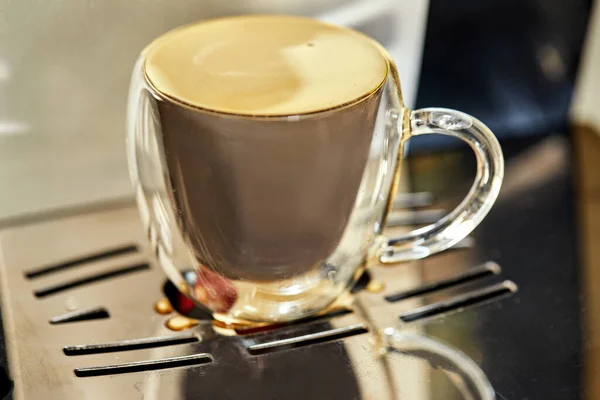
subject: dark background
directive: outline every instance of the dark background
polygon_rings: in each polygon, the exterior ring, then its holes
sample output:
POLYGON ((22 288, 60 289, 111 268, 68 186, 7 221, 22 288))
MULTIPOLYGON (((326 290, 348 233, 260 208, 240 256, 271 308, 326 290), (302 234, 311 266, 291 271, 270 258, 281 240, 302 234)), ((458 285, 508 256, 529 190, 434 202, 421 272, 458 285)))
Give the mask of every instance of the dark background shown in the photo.
MULTIPOLYGON (((574 87, 591 5, 590 0, 465 0, 461 1, 431 0, 417 103, 417 108, 437 106, 457 109, 473 115, 489 126, 499 138, 521 137, 535 135, 545 135, 566 130, 569 107, 574 87)), ((412 151, 434 150, 447 145, 457 145, 459 141, 437 136, 422 136, 410 142, 412 151)))

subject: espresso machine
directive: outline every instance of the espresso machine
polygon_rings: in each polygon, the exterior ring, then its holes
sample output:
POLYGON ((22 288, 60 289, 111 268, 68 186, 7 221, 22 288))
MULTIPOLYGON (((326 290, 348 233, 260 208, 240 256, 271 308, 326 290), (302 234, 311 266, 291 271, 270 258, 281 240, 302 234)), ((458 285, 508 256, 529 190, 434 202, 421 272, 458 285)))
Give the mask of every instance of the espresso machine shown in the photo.
MULTIPOLYGON (((496 204, 485 221, 471 234, 449 250, 430 257, 393 266, 375 265, 362 274, 354 288, 333 307, 319 314, 293 323, 232 325, 214 322, 173 284, 158 265, 133 200, 125 162, 124 137, 127 82, 136 55, 151 38, 184 23, 225 14, 275 12, 308 15, 363 31, 385 44, 398 65, 408 106, 417 105, 431 81, 418 86, 423 50, 427 61, 426 18, 444 10, 426 1, 329 1, 323 2, 231 2, 226 9, 217 2, 156 2, 152 5, 100 2, 47 4, 34 11, 25 3, 7 2, 0 38, 4 54, 0 61, 0 130, 0 178, 0 308, 2 316, 0 394, 15 399, 306 399, 594 399, 592 335, 587 311, 594 287, 585 282, 591 262, 580 258, 579 245, 591 240, 578 221, 577 206, 593 182, 594 136, 553 133, 501 140, 506 161, 504 185, 496 204)), ((431 144, 421 143, 408 150, 414 153, 403 165, 402 192, 395 198, 388 222, 391 235, 434 223, 453 209, 469 188, 476 165, 468 149, 453 145, 431 153, 431 144)), ((191 285, 197 277, 191 269, 184 277, 191 285)))

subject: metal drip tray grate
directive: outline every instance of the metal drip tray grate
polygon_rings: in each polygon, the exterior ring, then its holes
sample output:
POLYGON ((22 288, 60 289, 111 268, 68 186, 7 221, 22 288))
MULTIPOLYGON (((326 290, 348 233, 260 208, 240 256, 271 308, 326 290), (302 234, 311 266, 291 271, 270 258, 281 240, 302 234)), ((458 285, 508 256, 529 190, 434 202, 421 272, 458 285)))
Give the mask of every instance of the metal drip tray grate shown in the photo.
MULTIPOLYGON (((491 398, 489 383, 474 360, 467 356, 471 351, 458 343, 448 345, 428 337, 428 326, 463 315, 456 320, 477 319, 477 313, 492 313, 500 307, 495 301, 516 292, 516 284, 503 279, 501 267, 492 262, 474 266, 465 261, 450 268, 434 263, 414 262, 392 267, 374 266, 361 280, 353 292, 354 302, 352 309, 248 335, 224 334, 209 321, 198 321, 192 328, 174 333, 165 323, 174 315, 161 315, 154 310, 154 304, 163 297, 164 276, 145 247, 145 239, 134 208, 122 208, 2 230, 1 298, 10 374, 15 384, 14 397, 18 399, 166 399, 305 399, 438 399, 462 399, 479 392, 478 398, 491 398)), ((403 214, 396 219, 397 225, 427 222, 428 214, 438 219, 439 211, 420 215, 403 214)), ((469 240, 441 258, 471 251, 473 241, 469 240)), ((428 196, 420 195, 403 201, 425 201, 428 196)))

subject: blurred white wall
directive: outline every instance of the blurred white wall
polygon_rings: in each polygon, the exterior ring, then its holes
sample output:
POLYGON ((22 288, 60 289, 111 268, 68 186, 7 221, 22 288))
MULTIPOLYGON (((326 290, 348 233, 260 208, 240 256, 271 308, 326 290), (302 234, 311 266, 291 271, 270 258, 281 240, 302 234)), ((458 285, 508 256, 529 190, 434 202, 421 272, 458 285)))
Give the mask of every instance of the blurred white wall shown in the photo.
POLYGON ((390 49, 399 66, 406 102, 414 106, 428 6, 428 0, 232 0, 223 2, 218 0, 51 0, 0 0, 0 221, 29 214, 131 197, 124 146, 126 101, 130 71, 141 48, 158 35, 179 25, 220 15, 263 12, 303 14, 354 27, 372 35, 390 49))

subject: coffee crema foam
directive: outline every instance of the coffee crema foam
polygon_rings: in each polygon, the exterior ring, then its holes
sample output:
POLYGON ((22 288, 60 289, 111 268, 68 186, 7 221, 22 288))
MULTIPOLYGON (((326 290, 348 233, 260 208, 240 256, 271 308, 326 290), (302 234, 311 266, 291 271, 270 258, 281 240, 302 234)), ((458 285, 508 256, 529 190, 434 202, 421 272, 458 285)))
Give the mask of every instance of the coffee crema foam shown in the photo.
POLYGON ((327 110, 358 101, 376 91, 383 83, 388 73, 388 61, 376 43, 371 39, 357 32, 305 18, 282 16, 246 16, 213 20, 182 27, 160 37, 146 48, 145 74, 151 85, 164 96, 192 107, 223 113, 259 116, 279 116, 303 114, 327 110))

